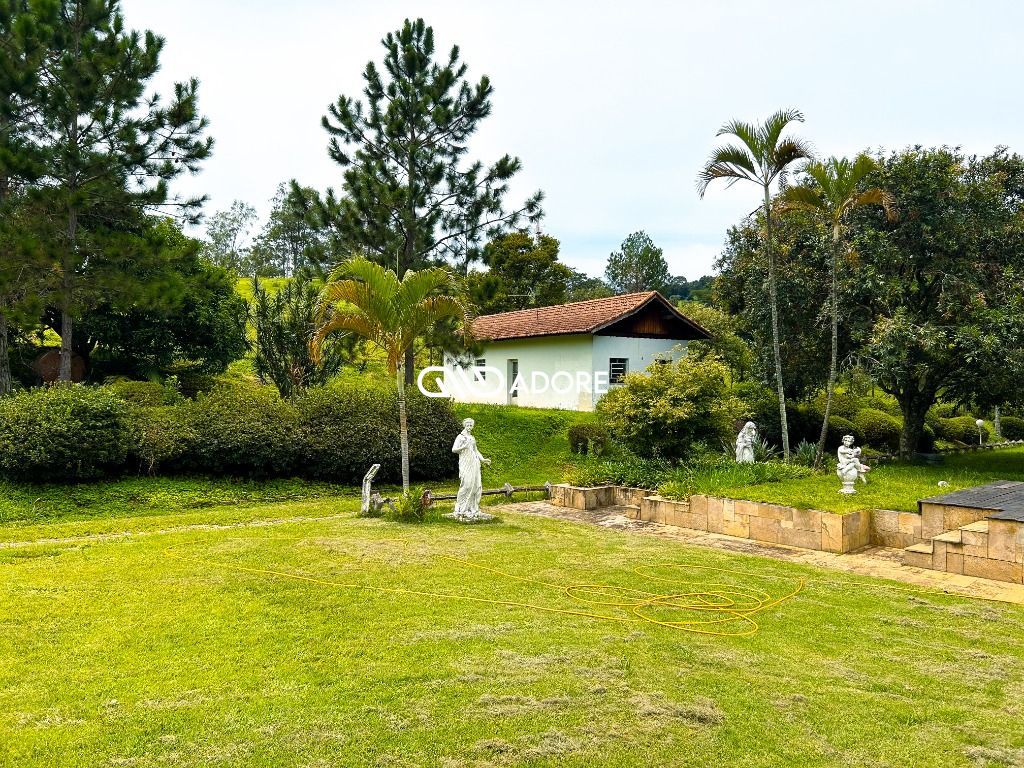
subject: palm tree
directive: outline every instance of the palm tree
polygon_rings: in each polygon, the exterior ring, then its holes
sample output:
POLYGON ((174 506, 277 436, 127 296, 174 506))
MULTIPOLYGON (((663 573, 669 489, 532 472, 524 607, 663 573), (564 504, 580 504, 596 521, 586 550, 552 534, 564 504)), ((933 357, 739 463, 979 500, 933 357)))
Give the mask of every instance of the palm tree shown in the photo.
POLYGON ((782 210, 803 210, 812 213, 832 230, 830 299, 832 344, 830 369, 822 428, 818 443, 815 464, 819 466, 824 453, 837 372, 838 344, 838 268, 840 252, 850 255, 850 245, 844 241, 847 217, 853 210, 866 205, 880 205, 891 222, 897 217, 895 200, 891 194, 879 188, 861 189, 862 181, 878 166, 872 158, 862 153, 853 160, 832 158, 824 162, 810 162, 802 169, 815 184, 788 188, 785 192, 780 205, 782 210))
POLYGON ((765 225, 764 249, 767 267, 776 386, 779 404, 784 459, 788 461, 790 453, 779 335, 778 306, 774 254, 772 247, 771 186, 777 180, 784 187, 787 170, 794 162, 810 158, 812 153, 809 143, 794 137, 783 138, 782 134, 791 122, 803 122, 803 114, 797 110, 790 109, 777 112, 760 125, 736 121, 727 122, 715 136, 735 136, 741 144, 731 143, 715 148, 698 177, 698 194, 703 198, 710 182, 723 179, 729 187, 739 181, 748 181, 758 184, 763 190, 763 213, 765 225))
POLYGON ((468 306, 458 295, 454 278, 448 270, 438 267, 406 271, 400 281, 394 271, 381 266, 363 257, 356 257, 338 264, 319 295, 321 324, 311 341, 314 354, 319 356, 326 336, 338 332, 355 334, 372 342, 385 352, 389 372, 396 377, 398 395, 403 492, 409 491, 409 451, 404 368, 407 350, 411 349, 416 338, 424 334, 439 321, 452 318, 466 323, 469 316, 468 306))

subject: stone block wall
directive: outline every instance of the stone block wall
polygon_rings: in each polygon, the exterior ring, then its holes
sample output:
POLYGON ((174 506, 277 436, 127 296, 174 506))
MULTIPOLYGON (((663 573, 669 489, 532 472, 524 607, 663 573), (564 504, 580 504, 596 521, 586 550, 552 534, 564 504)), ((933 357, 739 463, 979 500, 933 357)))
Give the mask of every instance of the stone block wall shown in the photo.
POLYGON ((870 535, 871 543, 879 546, 903 549, 922 542, 924 538, 922 534, 923 523, 921 514, 914 512, 902 512, 891 510, 871 510, 871 531, 870 535))
POLYGON ((989 509, 977 509, 924 502, 920 502, 919 506, 922 526, 921 531, 921 538, 926 540, 939 535, 946 531, 953 530, 987 518, 993 511, 989 509))

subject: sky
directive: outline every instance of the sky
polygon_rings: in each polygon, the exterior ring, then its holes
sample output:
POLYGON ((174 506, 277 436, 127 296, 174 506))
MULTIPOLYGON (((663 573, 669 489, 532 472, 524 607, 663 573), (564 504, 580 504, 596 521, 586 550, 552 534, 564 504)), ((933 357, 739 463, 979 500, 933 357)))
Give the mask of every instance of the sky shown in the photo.
POLYGON ((729 228, 760 204, 757 187, 712 188, 702 200, 696 192, 695 177, 716 142, 715 131, 728 119, 761 120, 779 108, 799 108, 807 118, 793 132, 810 140, 821 156, 944 144, 983 154, 1000 144, 1024 152, 1024 107, 1020 87, 1024 50, 1017 38, 1024 25, 1024 3, 994 1, 755 0, 442 2, 289 0, 121 0, 128 28, 153 30, 167 39, 161 69, 153 87, 166 93, 174 80, 200 79, 200 103, 217 145, 199 175, 175 182, 179 193, 209 195, 208 215, 243 199, 265 216, 278 183, 292 179, 318 188, 341 187, 341 169, 329 159, 320 118, 339 95, 361 96, 365 63, 382 59, 381 38, 408 18, 423 17, 434 29, 439 52, 459 44, 471 81, 486 73, 494 85, 493 110, 472 141, 471 156, 489 163, 507 152, 522 159, 523 170, 514 180, 508 202, 517 203, 539 188, 545 193, 543 231, 561 240, 561 259, 572 266, 600 276, 608 256, 630 232, 645 230, 664 251, 671 273, 693 279, 711 271, 729 228))

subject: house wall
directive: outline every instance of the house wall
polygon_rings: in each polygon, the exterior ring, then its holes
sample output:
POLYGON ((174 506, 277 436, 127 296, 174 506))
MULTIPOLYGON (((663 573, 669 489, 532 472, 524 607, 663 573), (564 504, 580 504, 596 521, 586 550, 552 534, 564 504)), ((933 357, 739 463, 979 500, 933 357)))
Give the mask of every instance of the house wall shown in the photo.
MULTIPOLYGON (((591 386, 595 371, 602 373, 607 387, 610 358, 628 358, 628 371, 643 371, 658 356, 678 358, 685 354, 686 341, 606 336, 581 334, 500 341, 487 343, 478 358, 484 358, 487 366, 496 368, 506 374, 506 387, 512 385, 507 376, 509 360, 519 360, 519 373, 525 384, 513 402, 519 406, 590 411, 601 397, 591 386), (562 370, 573 375, 573 386, 568 388, 564 375, 556 382, 562 392, 550 385, 545 392, 532 386, 532 373, 547 375, 549 380, 562 370), (587 386, 582 388, 575 386, 579 372, 588 375, 587 386)), ((509 402, 507 390, 499 390, 498 383, 490 377, 482 383, 470 383, 456 372, 454 362, 446 359, 444 379, 447 390, 457 402, 504 404, 509 402)))

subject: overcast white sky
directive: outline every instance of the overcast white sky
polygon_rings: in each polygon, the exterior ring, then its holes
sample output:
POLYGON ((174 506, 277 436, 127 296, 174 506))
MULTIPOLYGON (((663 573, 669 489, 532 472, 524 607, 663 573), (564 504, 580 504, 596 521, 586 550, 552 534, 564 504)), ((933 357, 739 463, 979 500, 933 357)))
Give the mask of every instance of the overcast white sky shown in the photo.
POLYGON ((486 162, 506 152, 520 157, 525 166, 513 189, 516 200, 539 188, 546 193, 544 231, 561 240, 563 260, 594 275, 602 273, 607 256, 629 233, 643 228, 664 249, 672 272, 693 279, 709 271, 728 227, 759 204, 756 189, 718 188, 699 200, 694 177, 715 142, 714 133, 727 118, 760 119, 780 107, 799 107, 808 119, 799 129, 825 156, 868 148, 947 144, 985 153, 1000 143, 1024 151, 1024 114, 1020 83, 1024 60, 1024 3, 1005 1, 845 0, 841 2, 725 0, 599 2, 589 1, 437 2, 290 0, 122 0, 128 27, 151 29, 167 38, 161 81, 199 77, 202 110, 210 118, 216 151, 200 175, 179 183, 181 192, 210 194, 209 213, 244 199, 265 215, 277 183, 293 178, 314 187, 340 186, 340 170, 328 159, 320 117, 339 94, 360 95, 365 62, 382 58, 381 38, 408 17, 422 16, 434 28, 439 51, 458 43, 472 79, 487 73, 495 87, 492 116, 482 124, 473 153, 486 162))

